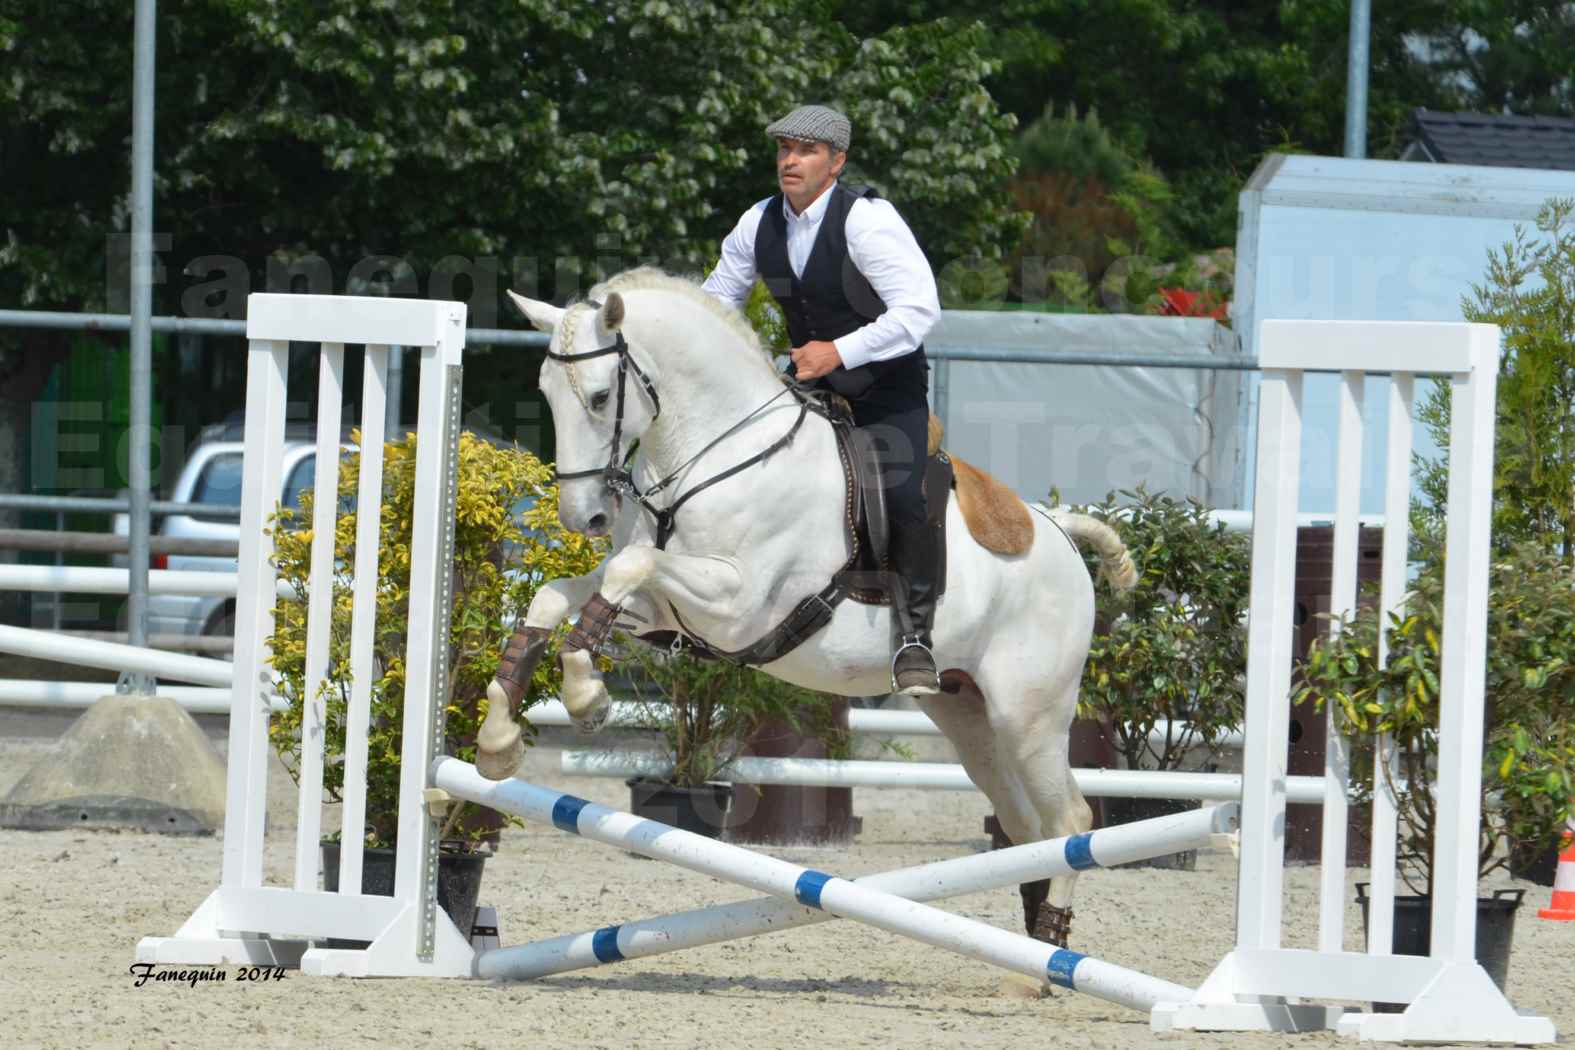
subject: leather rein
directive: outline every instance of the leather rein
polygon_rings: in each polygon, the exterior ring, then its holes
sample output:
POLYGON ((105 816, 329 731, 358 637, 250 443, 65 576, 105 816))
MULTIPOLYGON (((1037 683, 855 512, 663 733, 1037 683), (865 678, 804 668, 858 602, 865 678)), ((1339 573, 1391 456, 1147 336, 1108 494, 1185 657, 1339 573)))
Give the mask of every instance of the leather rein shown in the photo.
POLYGON ((641 492, 628 466, 637 448, 636 443, 620 458, 628 376, 632 372, 639 381, 653 407, 653 421, 661 415, 660 398, 653 382, 632 355, 623 334, 618 331, 612 344, 585 352, 566 354, 547 351, 546 358, 568 364, 614 354, 618 355, 618 376, 615 420, 609 460, 605 467, 566 472, 553 467, 558 482, 601 476, 605 486, 617 498, 630 497, 653 517, 657 531, 655 547, 663 550, 674 531, 676 514, 682 505, 703 491, 766 459, 792 442, 811 409, 809 399, 801 396, 799 415, 787 433, 760 452, 691 488, 664 507, 657 506, 652 498, 667 489, 685 470, 785 394, 796 389, 790 384, 707 444, 680 467, 641 492))

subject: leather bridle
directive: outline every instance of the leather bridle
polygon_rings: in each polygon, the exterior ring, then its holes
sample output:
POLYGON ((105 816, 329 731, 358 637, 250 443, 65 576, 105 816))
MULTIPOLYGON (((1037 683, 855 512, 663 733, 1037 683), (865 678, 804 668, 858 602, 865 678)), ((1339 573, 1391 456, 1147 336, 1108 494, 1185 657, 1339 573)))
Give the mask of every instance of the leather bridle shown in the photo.
POLYGON ((569 472, 553 469, 557 481, 573 480, 599 475, 604 478, 606 486, 616 494, 632 493, 638 496, 631 473, 627 468, 628 461, 634 454, 634 447, 620 460, 619 454, 624 418, 627 376, 632 371, 641 383, 653 406, 653 420, 659 416, 661 411, 660 399, 653 382, 632 356, 621 331, 615 333, 614 344, 586 352, 565 354, 548 351, 546 355, 549 359, 568 364, 614 354, 618 355, 618 374, 616 411, 611 455, 607 466, 569 472))
MULTIPOLYGON (((627 465, 637 449, 633 447, 620 459, 628 374, 632 372, 640 382, 653 406, 652 421, 660 416, 661 404, 654 384, 632 355, 620 330, 611 345, 584 352, 567 354, 547 352, 548 359, 570 364, 611 354, 618 354, 618 377, 613 437, 609 461, 604 467, 566 472, 554 468, 555 479, 560 482, 602 476, 605 487, 618 498, 630 497, 652 516, 657 527, 656 548, 663 549, 673 533, 675 513, 687 501, 702 491, 765 459, 791 442, 810 410, 808 399, 800 396, 800 413, 790 430, 767 448, 691 489, 665 507, 658 507, 650 498, 666 489, 692 464, 794 387, 788 386, 709 443, 680 467, 641 493, 627 465)), ((598 310, 602 304, 591 302, 598 310)))

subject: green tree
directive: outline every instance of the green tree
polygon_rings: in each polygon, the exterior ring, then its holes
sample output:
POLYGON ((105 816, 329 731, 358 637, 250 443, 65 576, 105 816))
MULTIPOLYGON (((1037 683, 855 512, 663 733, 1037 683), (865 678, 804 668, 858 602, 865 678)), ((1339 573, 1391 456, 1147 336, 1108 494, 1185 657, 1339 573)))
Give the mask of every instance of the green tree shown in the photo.
MULTIPOLYGON (((697 271, 742 210, 771 190, 772 153, 761 129, 794 103, 816 98, 844 104, 856 122, 855 158, 860 172, 903 206, 935 260, 972 252, 1000 255, 1018 232, 999 195, 1011 125, 980 85, 993 68, 978 53, 987 42, 980 27, 945 21, 891 30, 863 43, 831 19, 829 5, 732 0, 564 5, 538 0, 484 8, 441 0, 192 0, 162 11, 158 26, 156 226, 170 234, 160 309, 179 307, 180 269, 209 280, 207 303, 239 311, 200 256, 231 255, 246 263, 249 287, 262 288, 264 260, 322 256, 343 291, 350 266, 372 255, 398 256, 415 272, 392 267, 381 277, 397 294, 431 291, 417 279, 449 257, 490 258, 528 282, 516 256, 536 260, 538 291, 576 290, 603 273, 650 259, 697 271)), ((105 237, 125 228, 129 180, 131 8, 108 0, 84 0, 66 12, 36 0, 0 0, 0 45, 8 74, 0 83, 1 200, 0 299, 10 305, 105 306, 105 237)))
POLYGON ((1000 65, 984 57, 990 37, 983 23, 943 18, 917 25, 894 27, 859 44, 836 82, 836 97, 844 103, 856 130, 849 173, 876 186, 898 206, 937 270, 953 259, 976 257, 999 259, 1014 247, 1027 226, 1028 216, 1012 206, 1003 185, 1017 166, 1010 149, 1015 119, 1000 112, 984 81, 1000 65))
MULTIPOLYGON (((161 6, 157 26, 155 228, 160 232, 157 313, 241 317, 245 294, 265 288, 470 298, 472 325, 519 323, 498 305, 504 285, 561 301, 608 272, 651 261, 696 274, 746 207, 773 191, 773 149, 762 128, 793 105, 809 99, 843 104, 856 121, 855 169, 903 209, 938 269, 953 255, 1001 256, 1021 229, 1001 196, 1011 124, 980 85, 993 68, 979 56, 987 41, 979 27, 951 22, 897 28, 862 42, 835 21, 826 2, 715 0, 467 5, 443 0, 174 0, 161 6)), ((0 1, 0 306, 125 311, 132 69, 132 6, 122 0, 80 0, 64 7, 33 0, 0 1)), ((69 349, 61 333, 0 331, 0 447, 24 447, 31 405, 69 349)), ((536 384, 535 355, 474 355, 466 371, 505 423, 536 384)), ((235 404, 213 404, 196 424, 215 421, 235 404)), ((156 393, 171 385, 156 371, 156 393)))
MULTIPOLYGON (((1288 147, 1338 155, 1343 139, 1348 3, 1323 0, 1008 0, 992 10, 989 57, 1000 63, 987 85, 1003 109, 1027 123, 1051 104, 1097 111, 1115 138, 1136 155, 1149 157, 1172 183, 1176 220, 1190 248, 1209 249, 1233 242, 1237 191, 1265 152, 1288 147)), ((1412 45, 1412 35, 1468 22, 1463 1, 1401 0, 1373 6, 1369 103, 1369 148, 1374 155, 1392 155, 1403 142, 1412 108, 1437 105, 1447 98, 1444 70, 1431 68, 1412 45)), ((930 17, 943 6, 930 0, 844 1, 840 9, 857 33, 872 33, 905 19, 930 17)))
POLYGON ((1445 80, 1454 108, 1486 113, 1569 115, 1575 112, 1575 64, 1572 60, 1572 46, 1575 42, 1575 10, 1569 4, 1544 0, 1463 0, 1446 5, 1455 16, 1449 23, 1423 35, 1429 69, 1445 80))
MULTIPOLYGON (((1027 123, 1051 104, 1097 111, 1115 137, 1136 155, 1149 157, 1172 183, 1177 221, 1191 249, 1207 250, 1233 242, 1237 191, 1258 162, 1269 151, 1291 149, 1334 155, 1343 151, 1349 21, 1349 0, 1008 0, 990 10, 987 56, 999 65, 986 84, 1003 109, 1027 123)), ((1369 155, 1393 158, 1409 140, 1411 115, 1416 107, 1516 113, 1575 114, 1575 8, 1542 0, 1395 0, 1372 6, 1367 134, 1369 155)), ((856 34, 870 35, 906 21, 931 19, 950 7, 932 0, 839 0, 838 10, 856 34)))
MULTIPOLYGON (((1493 540, 1500 552, 1529 541, 1568 560, 1575 558, 1575 428, 1571 427, 1570 406, 1575 400, 1575 231, 1571 222, 1575 200, 1551 200, 1541 208, 1536 223, 1537 237, 1517 227, 1515 239, 1490 255, 1487 277, 1461 305, 1467 320, 1501 326, 1505 345, 1500 361, 1496 406, 1493 540)), ((1447 462, 1439 460, 1418 463, 1418 483, 1425 497, 1414 515, 1419 536, 1441 537, 1447 490, 1447 462)), ((1447 447, 1451 416, 1448 385, 1436 384, 1418 411, 1439 447, 1447 447)))
POLYGON ((1032 214, 1032 224, 1010 266, 1014 293, 1024 302, 1040 302, 1054 289, 1054 297, 1074 307, 1094 307, 1077 290, 1093 290, 1110 271, 1113 284, 1125 285, 1134 270, 1148 271, 1142 262, 1166 259, 1176 250, 1166 214, 1172 196, 1166 181, 1147 163, 1131 156, 1113 137, 1093 112, 1081 117, 1070 106, 1062 116, 1049 109, 1021 133, 1013 147, 1021 163, 1009 186, 1015 202, 1032 214), (1112 264, 1123 257, 1126 261, 1113 273, 1112 264))

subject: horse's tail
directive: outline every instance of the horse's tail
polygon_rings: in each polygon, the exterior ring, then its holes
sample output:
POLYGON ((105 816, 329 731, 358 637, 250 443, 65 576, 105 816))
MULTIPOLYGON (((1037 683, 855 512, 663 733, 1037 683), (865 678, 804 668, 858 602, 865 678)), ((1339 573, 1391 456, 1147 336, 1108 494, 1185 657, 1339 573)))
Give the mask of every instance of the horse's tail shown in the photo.
POLYGON ((1053 521, 1075 542, 1088 544, 1098 553, 1101 563, 1101 574, 1115 591, 1121 592, 1132 589, 1138 579, 1137 570, 1126 546, 1114 529, 1099 519, 1084 514, 1059 510, 1052 512, 1053 521))

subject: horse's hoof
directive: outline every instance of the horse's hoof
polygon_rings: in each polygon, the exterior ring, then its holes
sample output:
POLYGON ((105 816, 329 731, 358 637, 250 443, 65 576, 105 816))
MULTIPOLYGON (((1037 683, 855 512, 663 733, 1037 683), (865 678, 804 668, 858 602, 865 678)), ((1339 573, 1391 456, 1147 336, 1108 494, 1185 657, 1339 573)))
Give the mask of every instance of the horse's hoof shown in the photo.
POLYGON ((999 987, 1000 993, 1005 998, 1028 1000, 1036 1000, 1054 997, 1053 987, 1042 981, 1033 981, 1026 977, 1013 974, 1002 980, 999 987))
POLYGON ((493 739, 487 739, 485 728, 478 738, 476 765, 478 772, 487 779, 496 781, 510 778, 517 772, 523 760, 525 747, 522 733, 517 725, 511 723, 506 731, 496 734, 493 739))
POLYGON ((605 725, 610 718, 611 706, 610 702, 599 706, 590 716, 574 722, 576 728, 582 735, 592 735, 598 733, 605 725))

